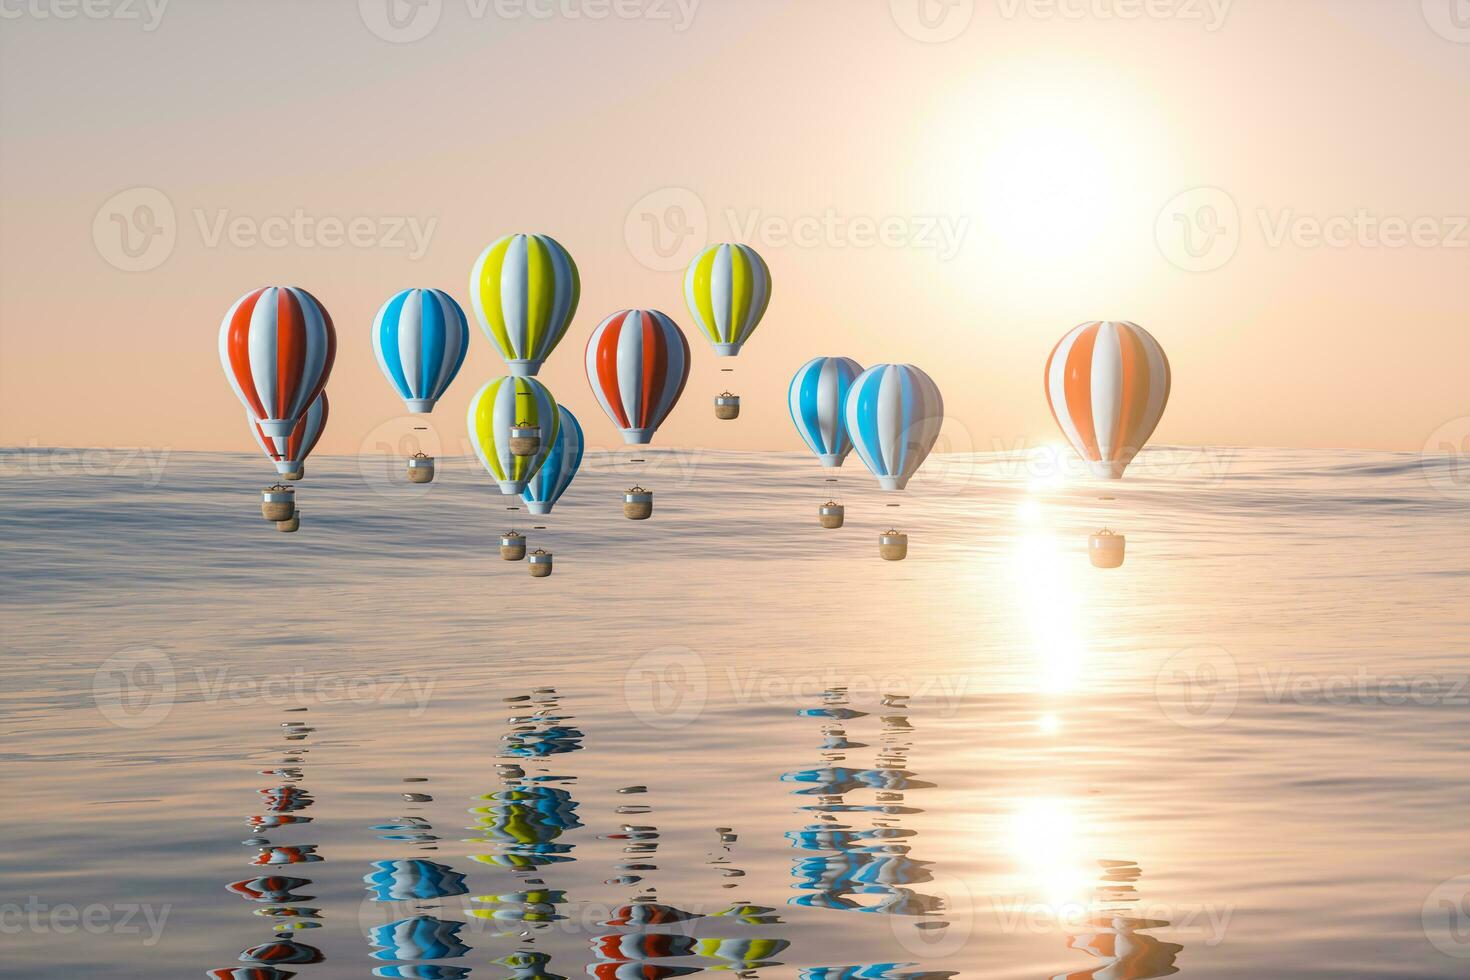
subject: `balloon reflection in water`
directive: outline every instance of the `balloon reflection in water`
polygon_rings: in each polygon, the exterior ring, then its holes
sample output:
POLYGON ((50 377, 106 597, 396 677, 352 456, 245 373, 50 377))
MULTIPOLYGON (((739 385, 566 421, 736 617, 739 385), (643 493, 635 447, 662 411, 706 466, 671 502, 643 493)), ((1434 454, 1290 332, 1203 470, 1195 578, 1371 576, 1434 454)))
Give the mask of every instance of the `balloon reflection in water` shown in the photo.
MULTIPOLYGON (((509 705, 530 707, 530 713, 509 716, 510 731, 502 736, 501 758, 510 760, 497 765, 504 787, 476 798, 482 805, 471 808, 479 835, 468 840, 492 845, 491 852, 471 856, 477 861, 528 875, 540 868, 571 861, 573 845, 558 842, 566 831, 583 826, 576 813, 578 805, 567 790, 549 784, 558 781, 569 782, 571 778, 552 775, 528 777, 519 761, 562 755, 582 749, 583 733, 570 725, 571 718, 561 713, 559 698, 552 689, 506 699, 509 705)), ((470 911, 470 916, 506 925, 506 933, 566 918, 558 909, 568 902, 565 891, 544 887, 540 879, 528 879, 524 889, 477 896, 475 900, 493 907, 470 911)))
POLYGON ((373 901, 379 902, 435 899, 465 894, 468 890, 464 883, 465 876, 448 866, 432 861, 420 859, 386 860, 372 862, 373 871, 363 877, 373 901))
POLYGON ((1176 959, 1183 946, 1160 940, 1142 931, 1167 927, 1171 922, 1126 915, 1127 906, 1138 901, 1132 884, 1141 878, 1141 871, 1134 862, 1120 861, 1098 862, 1105 870, 1097 890, 1099 910, 1084 923, 1087 930, 1069 935, 1068 947, 1082 951, 1105 962, 1086 970, 1057 975, 1053 980, 1071 980, 1084 977, 1096 980, 1146 980, 1177 974, 1176 959))
POLYGON ((370 954, 377 960, 426 960, 460 958, 472 949, 458 939, 458 933, 465 926, 462 922, 442 920, 430 915, 419 915, 378 926, 369 930, 369 941, 378 950, 370 954))
MULTIPOLYGON (((908 844, 899 842, 914 835, 913 831, 884 823, 863 830, 833 820, 832 813, 867 813, 892 817, 922 811, 904 804, 904 792, 934 787, 906 768, 911 728, 904 713, 883 716, 883 739, 874 769, 858 769, 835 765, 786 773, 781 780, 805 785, 794 792, 819 801, 802 806, 834 822, 814 824, 785 835, 794 848, 814 853, 796 858, 792 865, 797 888, 809 893, 790 899, 791 904, 852 911, 924 916, 940 909, 941 900, 904 886, 932 880, 928 862, 911 859, 908 844), (848 803, 847 793, 874 791, 875 803, 848 803)), ((844 688, 827 691, 823 705, 800 713, 840 722, 866 716, 849 706, 844 688)), ((841 724, 828 724, 823 731, 827 762, 837 762, 853 745, 841 724)), ((886 698, 885 707, 904 708, 898 698, 886 698)))

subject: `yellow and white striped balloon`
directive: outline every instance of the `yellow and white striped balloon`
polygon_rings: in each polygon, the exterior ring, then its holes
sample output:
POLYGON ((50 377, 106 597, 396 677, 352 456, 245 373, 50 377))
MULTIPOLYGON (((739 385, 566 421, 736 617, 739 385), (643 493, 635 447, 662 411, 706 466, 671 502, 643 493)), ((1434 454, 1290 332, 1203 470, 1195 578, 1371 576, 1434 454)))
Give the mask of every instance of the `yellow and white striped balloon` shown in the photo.
POLYGON ((531 378, 501 377, 486 383, 471 401, 467 415, 468 432, 476 453, 482 464, 498 483, 503 495, 520 495, 543 464, 555 445, 560 415, 557 403, 545 385, 531 378), (540 447, 535 456, 521 457, 510 451, 511 428, 522 426, 539 429, 540 447))
POLYGON ((566 334, 580 300, 580 279, 576 264, 563 246, 547 235, 510 235, 488 246, 473 266, 470 278, 470 293, 473 309, 483 331, 500 352, 514 377, 536 376, 543 363, 566 334))
POLYGON ((706 249, 689 265, 685 281, 686 302, 697 324, 711 342, 718 356, 736 356, 762 320, 770 301, 772 285, 769 267, 755 250, 743 244, 719 244, 706 249))

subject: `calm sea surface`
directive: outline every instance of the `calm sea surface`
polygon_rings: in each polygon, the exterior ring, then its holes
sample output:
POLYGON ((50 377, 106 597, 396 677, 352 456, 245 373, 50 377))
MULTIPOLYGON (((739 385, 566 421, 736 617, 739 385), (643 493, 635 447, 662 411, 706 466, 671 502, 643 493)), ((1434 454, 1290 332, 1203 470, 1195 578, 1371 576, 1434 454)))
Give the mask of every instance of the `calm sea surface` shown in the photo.
POLYGON ((937 456, 894 509, 852 459, 837 484, 797 455, 648 453, 645 463, 594 459, 549 519, 512 511, 471 461, 444 459, 434 485, 410 487, 384 459, 314 458, 298 491, 302 530, 282 535, 259 516, 262 462, 246 455, 171 454, 160 473, 126 457, 30 451, 2 454, 5 642, 0 668, 7 831, 0 839, 0 974, 19 977, 300 977, 667 978, 706 970, 817 980, 941 977, 1450 978, 1470 973, 1470 479, 1452 460, 1377 453, 1167 449, 1145 455, 1120 485, 1093 484, 1033 458, 937 456), (547 580, 497 557, 498 534, 514 526, 556 556, 547 580), (1127 537, 1127 564, 1114 571, 1090 566, 1087 535, 1107 525, 1127 537), (624 520, 619 492, 637 481, 657 492, 653 521, 624 520), (876 537, 891 526, 911 535, 908 561, 881 562, 876 537), (816 507, 830 496, 847 504, 846 528, 818 528, 816 507))

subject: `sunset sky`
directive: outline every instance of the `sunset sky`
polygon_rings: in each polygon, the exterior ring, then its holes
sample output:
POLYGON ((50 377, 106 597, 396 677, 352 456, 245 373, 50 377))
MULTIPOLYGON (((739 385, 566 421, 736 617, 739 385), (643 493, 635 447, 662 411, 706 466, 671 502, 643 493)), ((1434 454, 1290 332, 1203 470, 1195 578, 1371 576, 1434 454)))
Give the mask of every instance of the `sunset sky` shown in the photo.
MULTIPOLYGON (((540 378, 582 419, 592 446, 619 443, 584 380, 581 349, 598 321, 621 307, 661 308, 689 332, 696 359, 689 386, 658 443, 744 449, 799 449, 784 399, 792 371, 819 353, 917 364, 935 377, 948 405, 945 449, 989 451, 1058 440, 1042 389, 1042 366, 1056 340, 1085 319, 1133 319, 1151 330, 1172 359, 1174 392, 1156 443, 1420 449, 1442 425, 1470 414, 1470 5, 1461 0, 464 0, 348 0, 220 2, 5 0, 0 15, 0 445, 156 447, 256 451, 215 352, 220 318, 238 296, 262 284, 302 285, 324 301, 339 331, 330 425, 319 453, 366 452, 404 410, 375 363, 368 331, 378 305, 406 286, 446 288, 468 309, 468 270, 486 243, 514 231, 549 233, 568 247, 582 271, 582 306, 540 378), (776 289, 767 318, 737 362, 716 362, 683 304, 682 267, 706 242, 746 241, 769 261, 776 289), (746 399, 741 422, 715 422, 709 400, 727 386, 746 399)), ((503 364, 474 324, 471 355, 433 420, 448 449, 462 447, 467 401, 503 364)))

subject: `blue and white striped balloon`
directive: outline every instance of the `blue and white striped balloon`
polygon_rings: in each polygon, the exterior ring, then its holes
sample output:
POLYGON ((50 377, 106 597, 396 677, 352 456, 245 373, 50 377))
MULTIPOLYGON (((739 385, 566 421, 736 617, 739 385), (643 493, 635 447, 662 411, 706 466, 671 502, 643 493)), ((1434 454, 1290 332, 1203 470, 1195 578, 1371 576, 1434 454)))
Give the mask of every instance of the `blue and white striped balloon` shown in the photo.
POLYGON ((584 450, 583 430, 574 415, 563 406, 559 406, 560 428, 552 449, 545 461, 528 483, 522 495, 532 515, 548 515, 573 481, 582 461, 584 450))
POLYGON ((429 413, 456 376, 466 356, 469 340, 467 317, 457 302, 446 292, 436 289, 406 289, 393 296, 379 310, 373 326, 373 344, 380 368, 412 413, 429 413))
POLYGON ((928 375, 912 365, 881 364, 868 369, 855 380, 845 399, 844 414, 848 430, 859 456, 885 490, 902 490, 930 453, 938 437, 944 418, 943 400, 938 388, 928 375))
POLYGON ((799 434, 824 467, 832 468, 841 467, 853 445, 847 430, 843 412, 845 397, 853 382, 864 370, 859 363, 848 357, 817 357, 808 362, 797 371, 790 384, 788 396, 790 414, 799 434))

